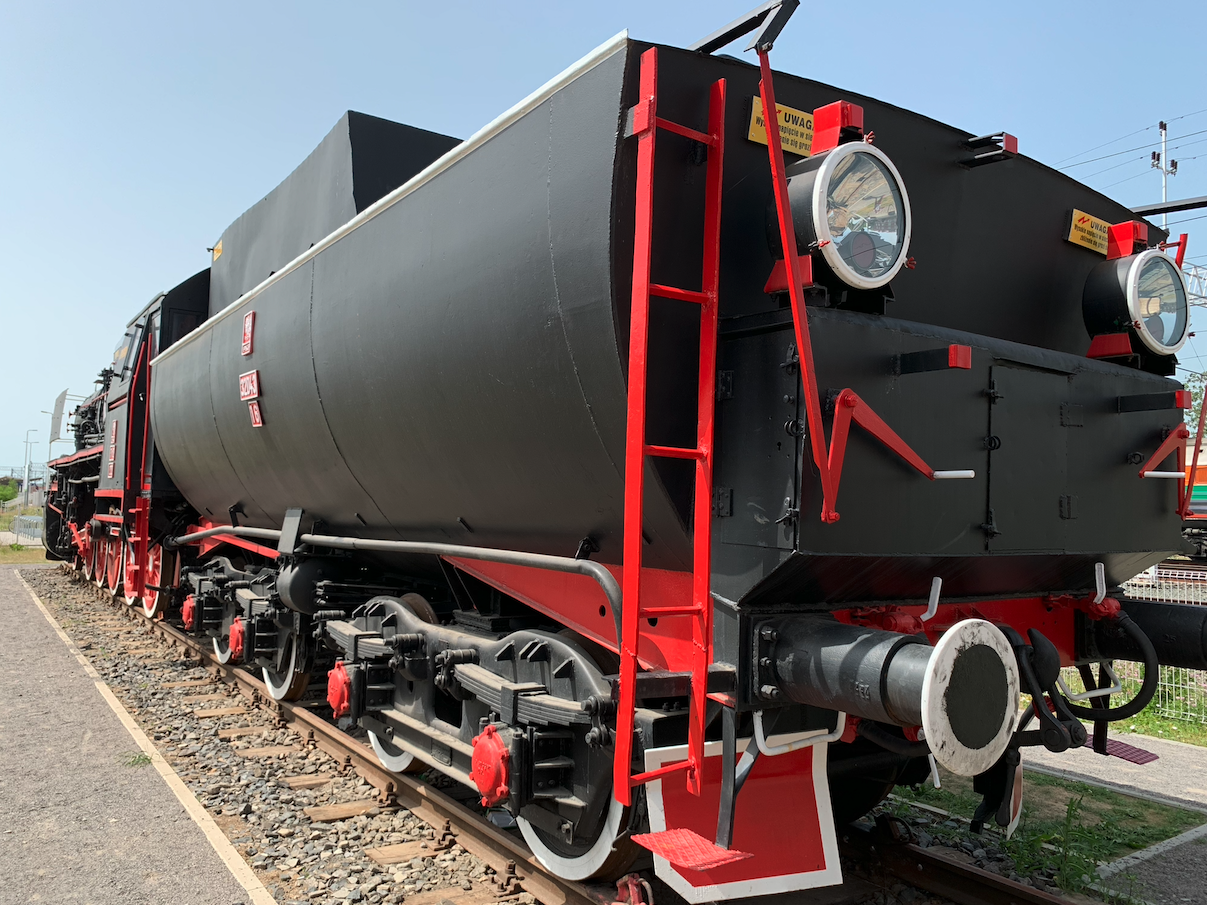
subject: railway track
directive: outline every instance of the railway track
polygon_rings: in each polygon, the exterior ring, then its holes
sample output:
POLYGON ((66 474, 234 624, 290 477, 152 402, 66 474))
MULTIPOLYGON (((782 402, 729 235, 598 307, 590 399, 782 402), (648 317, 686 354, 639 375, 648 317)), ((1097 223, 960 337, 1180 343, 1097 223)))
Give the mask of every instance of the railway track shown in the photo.
MULTIPOLYGON (((77 573, 64 565, 59 571, 134 624, 198 661, 216 681, 228 685, 255 707, 272 716, 280 729, 287 727, 373 787, 380 806, 405 808, 437 830, 436 851, 457 844, 491 868, 496 879, 488 891, 494 899, 528 893, 544 905, 606 905, 615 899, 611 885, 589 885, 566 880, 548 872, 521 842, 451 796, 411 775, 393 773, 382 767, 371 748, 311 711, 305 702, 273 701, 261 680, 241 667, 221 663, 206 645, 163 619, 148 619, 139 607, 128 606, 109 590, 85 583, 77 573)), ((859 824, 842 828, 840 837, 843 858, 859 865, 861 873, 890 878, 961 905, 1060 905, 1068 900, 975 867, 893 835, 882 826, 859 824)), ((658 898, 679 898, 663 887, 658 898)))

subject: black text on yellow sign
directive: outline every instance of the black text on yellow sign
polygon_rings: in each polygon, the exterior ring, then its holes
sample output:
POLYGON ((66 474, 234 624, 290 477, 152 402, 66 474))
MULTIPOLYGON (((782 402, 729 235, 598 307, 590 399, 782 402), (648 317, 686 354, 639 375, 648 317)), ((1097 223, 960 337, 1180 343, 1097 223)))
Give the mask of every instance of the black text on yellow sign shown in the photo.
POLYGON ((1109 226, 1108 222, 1085 213, 1076 209, 1072 209, 1070 227, 1066 240, 1073 243, 1104 255, 1108 253, 1108 236, 1109 226))
MULTIPOLYGON (((777 104, 781 143, 784 151, 800 156, 810 156, 813 137, 813 114, 777 104)), ((752 100, 748 140, 766 145, 768 141, 766 131, 761 98, 755 96, 752 100)))

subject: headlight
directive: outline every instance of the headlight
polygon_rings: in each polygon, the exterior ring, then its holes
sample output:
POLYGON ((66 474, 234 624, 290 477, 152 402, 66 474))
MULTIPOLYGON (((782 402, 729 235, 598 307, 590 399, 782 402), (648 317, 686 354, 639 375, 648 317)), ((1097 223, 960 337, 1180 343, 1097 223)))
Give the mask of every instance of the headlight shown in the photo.
POLYGON ((1183 273, 1170 258, 1156 248, 1144 252, 1097 264, 1087 281, 1083 296, 1083 314, 1091 336, 1112 333, 1129 332, 1137 336, 1148 349, 1159 355, 1172 355, 1182 347, 1188 336, 1188 299, 1183 273))
MULTIPOLYGON (((848 142, 796 164, 788 170, 790 200, 800 252, 817 243, 826 262, 842 281, 855 288, 872 289, 884 286, 894 277, 906 260, 912 225, 908 196, 898 170, 881 150, 862 142, 848 142)), ((773 245, 778 249, 778 228, 771 234, 773 245)))

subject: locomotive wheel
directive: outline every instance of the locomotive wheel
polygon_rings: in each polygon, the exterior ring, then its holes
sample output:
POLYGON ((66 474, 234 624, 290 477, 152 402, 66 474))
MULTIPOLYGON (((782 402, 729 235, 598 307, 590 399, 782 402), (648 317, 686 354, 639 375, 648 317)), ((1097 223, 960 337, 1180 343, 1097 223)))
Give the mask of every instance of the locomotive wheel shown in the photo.
MULTIPOLYGON (((831 806, 836 826, 843 826, 856 820, 869 812, 883 801, 898 784, 910 784, 923 779, 929 774, 929 763, 923 758, 884 767, 865 775, 853 774, 838 776, 829 779, 831 806)), ((858 737, 854 742, 841 746, 849 757, 883 754, 883 750, 864 739, 858 737)), ((837 758, 828 762, 836 768, 843 763, 843 759, 837 758)))
POLYGON ((117 596, 120 592, 124 561, 123 550, 123 545, 120 539, 108 538, 106 546, 106 567, 105 586, 117 596))
POLYGON ((94 539, 91 545, 91 578, 97 587, 104 587, 105 578, 107 567, 107 551, 108 539, 106 538, 94 539))
POLYGON ((564 879, 580 881, 595 877, 613 879, 623 874, 641 851, 628 837, 628 822, 629 808, 612 798, 608 812, 599 831, 594 838, 568 845, 563 841, 536 827, 523 817, 518 817, 517 822, 526 843, 543 865, 564 879))
POLYGON ((80 568, 85 580, 91 581, 93 579, 94 571, 93 563, 96 544, 90 543, 86 549, 82 549, 79 554, 80 568))
MULTIPOLYGON (((518 817, 517 822, 526 843, 543 865, 565 879, 579 881, 597 877, 601 879, 614 879, 624 874, 643 850, 629 839, 629 808, 612 798, 607 812, 595 837, 568 844, 563 840, 537 827, 524 817, 518 817)), ((567 628, 557 633, 578 648, 607 675, 619 661, 617 654, 567 628)))
POLYGON ((376 733, 368 732, 370 743, 379 761, 386 769, 396 773, 407 772, 414 764, 415 760, 414 755, 395 746, 389 741, 380 737, 376 733))
POLYGON ((292 701, 300 699, 307 689, 310 678, 309 669, 303 669, 303 657, 299 655, 299 647, 296 634, 292 631, 287 635, 288 655, 285 661, 286 667, 281 673, 266 667, 262 668, 263 681, 272 699, 282 701, 292 701))
POLYGON ((160 613, 160 604, 163 597, 159 591, 151 589, 150 585, 160 586, 162 582, 163 551, 161 545, 151 545, 148 550, 148 563, 144 594, 142 601, 143 612, 148 618, 155 619, 160 613))
POLYGON ((134 580, 131 575, 132 568, 135 564, 135 547, 127 541, 122 543, 124 568, 123 569, 123 578, 120 590, 121 595, 125 603, 129 606, 135 605, 139 601, 134 592, 134 580))
POLYGON ((212 640, 214 656, 220 664, 227 665, 231 660, 232 656, 229 644, 229 637, 214 637, 212 640))
MULTIPOLYGON (((414 755, 396 746, 389 740, 369 731, 368 733, 370 744, 383 767, 392 772, 399 773, 423 769, 425 764, 416 761, 414 755)), ((436 624, 438 620, 435 611, 426 599, 417 593, 407 593, 397 600, 383 600, 378 604, 388 609, 399 604, 408 609, 421 620, 429 624, 436 624)))

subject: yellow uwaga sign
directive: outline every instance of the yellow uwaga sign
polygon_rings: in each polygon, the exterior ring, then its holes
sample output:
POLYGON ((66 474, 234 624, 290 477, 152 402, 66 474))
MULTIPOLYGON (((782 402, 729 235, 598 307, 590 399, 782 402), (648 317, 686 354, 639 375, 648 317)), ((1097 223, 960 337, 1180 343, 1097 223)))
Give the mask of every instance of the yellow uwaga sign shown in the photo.
MULTIPOLYGON (((813 138, 813 114, 778 104, 777 109, 782 147, 785 152, 807 157, 810 155, 813 138)), ((768 143, 762 102, 759 97, 753 97, 752 102, 751 117, 747 139, 764 145, 768 143)))
POLYGON ((215 261, 221 256, 222 252, 222 242, 220 239, 213 248, 212 251, 212 260, 215 261))
POLYGON ((1103 220, 1073 208, 1068 235, 1066 237, 1067 241, 1073 243, 1104 255, 1108 254, 1108 232, 1110 224, 1103 220))

